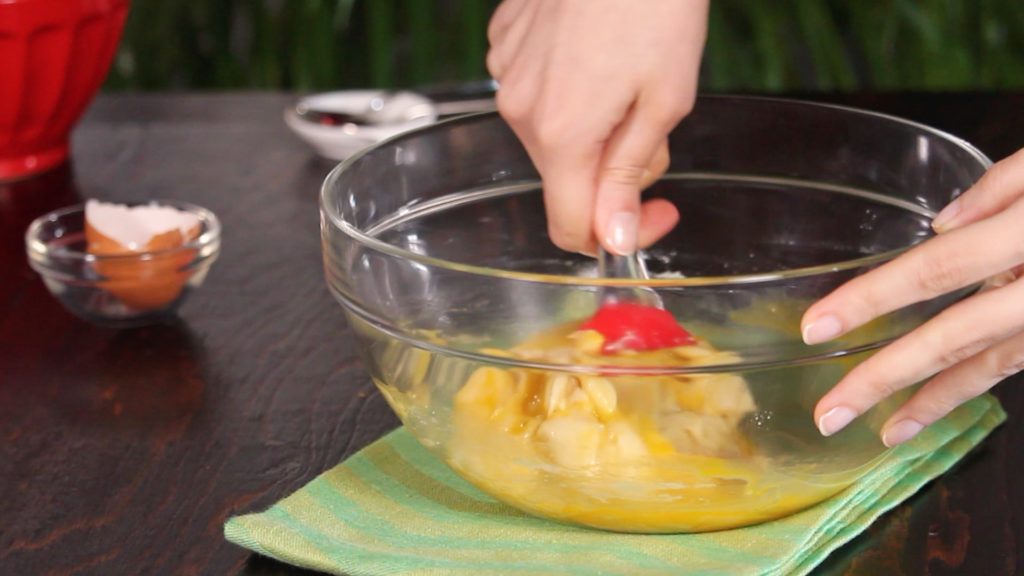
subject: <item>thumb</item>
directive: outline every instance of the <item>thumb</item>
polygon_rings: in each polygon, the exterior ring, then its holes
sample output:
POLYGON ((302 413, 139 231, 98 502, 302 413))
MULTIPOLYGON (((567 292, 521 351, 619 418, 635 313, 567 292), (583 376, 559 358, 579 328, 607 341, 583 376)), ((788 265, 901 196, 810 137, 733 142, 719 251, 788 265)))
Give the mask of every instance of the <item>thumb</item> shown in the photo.
POLYGON ((644 172, 641 182, 641 191, 652 185, 660 179, 666 172, 670 165, 670 154, 667 139, 660 142, 650 163, 644 172))
POLYGON ((655 124, 644 121, 634 108, 612 134, 606 145, 598 178, 594 210, 594 227, 597 238, 608 251, 622 255, 631 254, 637 250, 641 218, 641 190, 662 175, 667 165, 666 134, 655 124))

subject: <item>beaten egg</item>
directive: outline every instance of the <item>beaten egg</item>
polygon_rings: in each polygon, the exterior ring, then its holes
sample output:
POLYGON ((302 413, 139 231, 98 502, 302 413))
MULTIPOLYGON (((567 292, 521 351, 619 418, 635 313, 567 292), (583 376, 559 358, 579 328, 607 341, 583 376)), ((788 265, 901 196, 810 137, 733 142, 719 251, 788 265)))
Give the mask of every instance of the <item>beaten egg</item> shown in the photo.
MULTIPOLYGON (((780 474, 743 434, 740 423, 758 408, 743 377, 729 373, 645 375, 575 374, 536 369, 479 367, 453 397, 453 432, 446 459, 480 489, 514 506, 544 516, 611 530, 635 532, 681 532, 714 530, 751 524, 790 514, 841 490, 845 481, 823 484, 780 474)), ((667 349, 603 354, 603 335, 575 324, 554 329, 507 350, 484 349, 488 354, 530 361, 593 366, 695 366, 728 363, 737 359, 734 353, 718 350, 703 341, 667 349)))

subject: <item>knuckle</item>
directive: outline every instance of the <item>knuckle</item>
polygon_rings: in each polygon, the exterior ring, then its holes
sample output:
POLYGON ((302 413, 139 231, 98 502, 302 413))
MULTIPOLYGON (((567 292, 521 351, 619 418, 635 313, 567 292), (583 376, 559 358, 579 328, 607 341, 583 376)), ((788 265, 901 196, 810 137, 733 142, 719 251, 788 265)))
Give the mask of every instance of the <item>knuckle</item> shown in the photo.
POLYGON ((635 164, 618 164, 602 168, 599 180, 615 185, 627 186, 638 185, 642 178, 647 166, 642 166, 635 164))
POLYGON ((1019 271, 1024 263, 1024 226, 1019 225, 1024 219, 1024 179, 1022 179, 1020 184, 1021 188, 1020 192, 1021 196, 1010 206, 1009 210, 1013 212, 1013 224, 1003 229, 1007 229, 1006 236, 1012 237, 1011 244, 1012 249, 1009 256, 1017 266, 1013 267, 1015 274, 1019 275, 1019 271))
MULTIPOLYGON (((1020 197, 1012 201, 1007 208, 1007 211, 1011 213, 1015 222, 1019 222, 1021 218, 1024 218, 1024 183, 1021 183, 1022 188, 1020 197)), ((1016 251, 1012 254, 1015 258, 1024 255, 1024 242, 1017 242, 1013 244, 1016 251)), ((1024 229, 1016 225, 1013 230, 1018 238, 1024 236, 1024 229)))
POLYGON ((955 255, 949 255, 933 256, 923 252, 915 266, 914 281, 914 286, 918 291, 930 296, 938 296, 960 287, 964 281, 964 270, 959 258, 955 255))
POLYGON ((927 414, 930 418, 936 420, 944 416, 952 411, 970 396, 955 388, 952 390, 931 390, 923 389, 919 396, 914 400, 915 408, 915 412, 927 414))
POLYGON ((695 104, 695 94, 686 93, 681 95, 675 92, 651 98, 650 105, 646 107, 649 120, 660 128, 666 130, 671 130, 681 120, 692 112, 695 104))
POLYGON ((841 300, 843 306, 851 318, 866 319, 875 318, 886 311, 884 304, 884 293, 877 289, 872 283, 865 281, 866 276, 852 281, 849 289, 843 290, 841 300))
POLYGON ((536 124, 535 131, 538 143, 542 149, 549 150, 554 150, 563 148, 571 141, 573 134, 572 128, 561 122, 551 120, 549 121, 541 121, 536 124))
POLYGON ((504 32, 508 27, 511 19, 514 15, 512 3, 507 1, 502 1, 495 9, 491 17, 487 27, 487 36, 488 40, 492 45, 500 42, 504 32))
POLYGON ((870 396, 879 401, 895 394, 898 390, 892 383, 883 377, 867 379, 865 385, 870 393, 870 396))
MULTIPOLYGON (((1002 190, 1008 185, 1013 183, 1008 182, 1008 163, 1012 159, 1004 159, 992 165, 984 175, 980 182, 985 193, 997 193, 1002 190)), ((971 201, 973 195, 965 194, 962 200, 965 203, 971 201)))
POLYGON ((671 100, 666 107, 669 115, 669 120, 673 125, 688 115, 693 111, 695 104, 695 95, 689 93, 684 96, 675 98, 671 100))
POLYGON ((940 343, 938 347, 940 351, 938 355, 938 360, 941 366, 953 366, 971 358, 989 347, 992 343, 991 339, 987 338, 979 338, 964 342, 956 342, 940 343))
POLYGON ((507 88, 503 86, 497 93, 495 97, 497 108, 503 118, 512 123, 517 123, 521 122, 528 117, 531 107, 531 103, 529 99, 524 97, 511 88, 507 88))
POLYGON ((966 345, 943 351, 939 354, 939 363, 943 366, 950 366, 958 364, 971 357, 978 352, 977 350, 970 346, 966 346, 966 345))
POLYGON ((504 24, 500 16, 501 8, 500 6, 491 19, 488 25, 486 32, 487 39, 490 45, 494 46, 498 44, 500 40, 500 32, 504 24))
POLYGON ((578 251, 584 249, 587 243, 586 235, 578 230, 564 226, 559 223, 551 220, 548 225, 548 234, 552 242, 558 247, 568 251, 578 251))
POLYGON ((1024 346, 1015 346, 995 354, 995 367, 993 371, 993 376, 999 380, 1007 378, 1024 371, 1024 346))
POLYGON ((871 370, 862 370, 862 385, 867 392, 866 397, 862 400, 869 400, 873 403, 888 397, 898 391, 898 389, 892 380, 886 377, 885 372, 873 369, 871 370))
POLYGON ((675 109, 676 113, 681 117, 688 116, 694 109, 696 102, 696 92, 689 92, 683 97, 678 99, 677 105, 675 109))
POLYGON ((1014 154, 992 165, 982 177, 974 188, 961 196, 960 200, 965 210, 972 202, 980 202, 984 206, 992 206, 1002 203, 1000 199, 1016 197, 1024 193, 1020 181, 1021 166, 1024 162, 1024 148, 1014 154))
POLYGON ((500 80, 502 73, 501 57, 499 56, 498 51, 493 48, 487 52, 485 63, 489 74, 494 78, 500 80))

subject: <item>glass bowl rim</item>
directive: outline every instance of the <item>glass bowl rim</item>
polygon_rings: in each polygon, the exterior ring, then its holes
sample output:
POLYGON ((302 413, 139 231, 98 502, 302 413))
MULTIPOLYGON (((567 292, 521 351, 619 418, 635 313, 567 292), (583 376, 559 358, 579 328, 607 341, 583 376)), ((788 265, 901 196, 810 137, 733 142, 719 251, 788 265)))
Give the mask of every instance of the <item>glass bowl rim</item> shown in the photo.
MULTIPOLYGON (((891 260, 914 247, 910 245, 880 253, 843 261, 762 273, 721 276, 695 276, 679 278, 621 279, 597 278, 515 271, 461 263, 417 253, 385 242, 365 233, 332 208, 332 203, 328 201, 339 179, 366 156, 399 142, 433 132, 439 132, 456 125, 500 116, 497 112, 481 112, 448 119, 393 136, 361 150, 338 164, 327 176, 321 186, 319 201, 321 214, 326 216, 326 222, 339 230, 351 240, 366 248, 426 266, 479 276, 517 281, 586 287, 615 286, 643 286, 666 288, 705 286, 729 286, 767 282, 827 274, 872 266, 891 260)), ((940 138, 964 150, 986 170, 992 166, 992 161, 976 147, 960 137, 927 125, 895 116, 848 106, 786 98, 757 96, 717 95, 700 95, 697 102, 710 100, 766 103, 829 110, 899 125, 940 138)), ((452 193, 459 195, 471 194, 474 190, 465 190, 452 193)), ((534 181, 528 186, 535 186, 538 182, 534 181)), ((509 184, 525 184, 521 181, 509 184)))
POLYGON ((55 210, 38 217, 31 222, 25 233, 26 250, 33 256, 66 260, 90 262, 147 260, 201 249, 214 244, 220 239, 221 231, 220 221, 213 212, 205 208, 187 202, 172 200, 153 199, 143 202, 128 202, 128 206, 139 206, 153 204, 172 207, 195 214, 207 228, 198 237, 193 240, 176 247, 150 251, 143 251, 124 254, 96 255, 83 250, 68 249, 64 247, 52 248, 38 238, 43 226, 77 213, 84 213, 86 203, 79 203, 55 210))

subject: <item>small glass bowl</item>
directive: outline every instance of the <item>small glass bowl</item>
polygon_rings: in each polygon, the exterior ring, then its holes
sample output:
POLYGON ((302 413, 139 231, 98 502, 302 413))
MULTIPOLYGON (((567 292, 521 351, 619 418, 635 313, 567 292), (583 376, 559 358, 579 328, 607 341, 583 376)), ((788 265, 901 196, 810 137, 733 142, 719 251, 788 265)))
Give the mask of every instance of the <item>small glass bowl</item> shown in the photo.
POLYGON ((219 253, 221 226, 215 215, 206 209, 187 203, 171 201, 157 201, 145 203, 171 207, 197 215, 200 223, 200 235, 194 240, 177 248, 120 255, 98 255, 87 252, 85 234, 85 205, 81 204, 51 212, 34 220, 26 231, 26 248, 30 265, 39 273, 50 292, 69 311, 80 318, 99 325, 114 327, 131 327, 165 321, 172 317, 191 292, 202 284, 209 269, 219 253))

